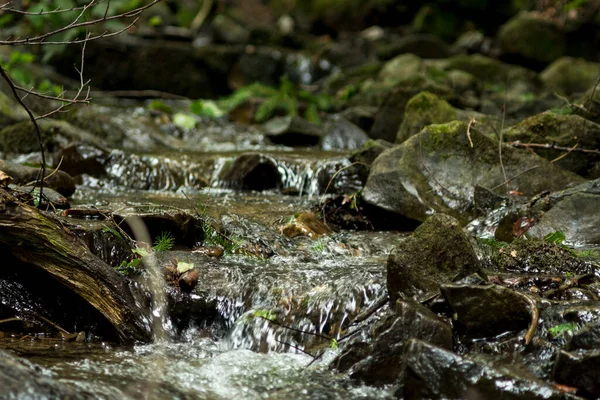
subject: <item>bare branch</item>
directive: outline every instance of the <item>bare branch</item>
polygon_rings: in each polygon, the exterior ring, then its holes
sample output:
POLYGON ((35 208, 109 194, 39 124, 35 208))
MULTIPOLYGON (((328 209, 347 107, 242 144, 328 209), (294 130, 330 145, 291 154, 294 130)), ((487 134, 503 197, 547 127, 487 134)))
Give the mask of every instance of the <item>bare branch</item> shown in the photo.
POLYGON ((43 190, 44 180, 46 169, 46 163, 44 147, 41 136, 41 132, 38 124, 31 110, 21 99, 14 84, 2 66, 0 64, 0 75, 7 83, 11 89, 13 96, 18 102, 25 110, 34 126, 40 148, 42 161, 41 164, 41 179, 39 179, 40 190, 39 191, 39 198, 38 207, 41 207, 43 198, 43 190))
MULTIPOLYGON (((10 2, 0 6, 0 11, 29 16, 40 16, 78 11, 84 9, 86 6, 77 7, 73 7, 68 9, 58 7, 54 10, 34 12, 25 11, 18 9, 10 7, 10 2)), ((87 7, 90 8, 97 5, 102 3, 108 0, 93 0, 87 7), (96 3, 92 5, 91 3, 96 3)))
POLYGON ((92 5, 96 4, 94 1, 83 7, 79 16, 71 23, 65 26, 43 34, 23 39, 4 40, 0 41, 0 45, 11 45, 9 46, 26 45, 68 44, 79 43, 86 41, 112 36, 123 32, 137 22, 137 17, 145 10, 164 0, 154 0, 145 6, 141 6, 133 10, 112 16, 106 16, 101 18, 83 22, 78 22, 84 14, 92 5), (94 36, 84 39, 77 39, 69 41, 55 42, 48 42, 44 40, 53 35, 73 29, 97 25, 108 21, 128 18, 136 18, 134 21, 125 28, 116 32, 104 32, 103 34, 94 36))

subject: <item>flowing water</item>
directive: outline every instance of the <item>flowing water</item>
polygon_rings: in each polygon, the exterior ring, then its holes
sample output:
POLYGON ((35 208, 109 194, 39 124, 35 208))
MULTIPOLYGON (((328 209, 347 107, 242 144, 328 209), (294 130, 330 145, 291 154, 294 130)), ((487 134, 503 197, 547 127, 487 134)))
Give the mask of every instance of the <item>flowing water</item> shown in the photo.
MULTIPOLYGON (((218 217, 221 225, 239 240, 261 249, 270 256, 259 257, 241 253, 227 254, 221 259, 199 261, 192 257, 189 246, 179 246, 170 254, 180 260, 194 261, 201 274, 198 285, 191 295, 170 297, 157 270, 151 270, 149 290, 153 293, 154 343, 123 347, 108 342, 68 343, 60 341, 4 339, 3 346, 24 357, 39 374, 80 394, 82 398, 121 399, 377 399, 391 398, 392 391, 362 386, 330 371, 327 365, 338 352, 330 339, 342 340, 351 329, 353 319, 385 296, 385 264, 387 255, 401 235, 393 232, 337 232, 315 239, 305 237, 287 238, 277 231, 291 216, 314 205, 324 193, 351 193, 361 186, 350 166, 346 152, 296 151, 286 148, 261 152, 261 161, 277 172, 275 186, 262 191, 246 191, 234 180, 227 180, 226 170, 250 150, 246 139, 256 133, 246 134, 242 142, 227 142, 228 126, 211 141, 218 151, 200 152, 195 149, 182 153, 133 154, 114 149, 107 159, 105 177, 85 176, 71 202, 76 207, 93 207, 125 215, 129 212, 160 215, 169 211, 180 210, 218 217), (260 316, 275 315, 277 324, 260 316)), ((97 254, 115 249, 95 249, 97 254)))

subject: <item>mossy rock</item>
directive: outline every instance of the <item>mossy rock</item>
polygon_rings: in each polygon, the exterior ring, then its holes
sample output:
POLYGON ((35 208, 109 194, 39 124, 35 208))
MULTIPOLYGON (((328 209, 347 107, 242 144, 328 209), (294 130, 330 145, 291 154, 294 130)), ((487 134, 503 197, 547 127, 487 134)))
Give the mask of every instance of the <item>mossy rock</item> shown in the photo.
MULTIPOLYGON (((100 148, 105 148, 104 143, 93 135, 88 132, 78 128, 65 121, 52 120, 47 119, 37 121, 40 130, 42 142, 46 151, 51 152, 56 152, 73 142, 80 142, 93 145, 100 148)), ((29 121, 24 121, 19 123, 6 127, 0 131, 0 152, 10 153, 23 154, 39 151, 39 145, 37 135, 33 124, 29 121)))
POLYGON ((413 135, 419 133, 426 125, 444 123, 454 121, 457 117, 457 113, 448 102, 429 92, 421 92, 409 100, 406 106, 402 123, 396 137, 396 143, 401 143, 413 135))
POLYGON ((480 265, 478 259, 466 233, 462 230, 460 222, 452 217, 444 214, 435 214, 418 227, 412 235, 398 244, 389 255, 387 263, 387 288, 391 301, 396 301, 400 296, 420 302, 439 292, 439 286, 444 283, 449 283, 458 276, 464 277, 479 271, 480 265))
POLYGON ((551 163, 547 160, 527 151, 502 145, 502 160, 507 179, 512 179, 508 185, 504 185, 505 180, 498 154, 498 142, 482 133, 475 126, 470 128, 466 122, 454 121, 446 124, 430 125, 404 142, 382 153, 374 162, 363 193, 364 199, 370 204, 415 220, 423 221, 433 212, 444 212, 466 223, 476 216, 474 204, 474 187, 478 185, 490 189, 497 193, 504 193, 510 190, 517 190, 528 196, 547 190, 554 191, 582 183, 584 179, 551 163))
POLYGON ((577 149, 594 150, 600 148, 600 126, 577 115, 568 115, 558 112, 548 111, 528 118, 504 132, 504 138, 506 142, 520 141, 521 143, 548 144, 547 148, 531 147, 530 150, 549 160, 553 160, 563 155, 564 157, 554 163, 564 168, 588 178, 594 178, 598 176, 589 176, 593 165, 600 162, 600 156, 592 153, 580 153, 577 149), (553 145, 563 148, 554 150, 553 145), (570 148, 574 150, 569 152, 570 148))
POLYGON ((382 139, 391 142, 395 142, 398 130, 404 118, 404 111, 409 100, 417 94, 423 91, 430 92, 445 100, 451 99, 454 94, 451 88, 444 84, 436 82, 422 75, 415 76, 399 82, 392 90, 388 89, 386 97, 377 114, 372 128, 369 133, 369 136, 374 139, 382 139))
POLYGON ((561 95, 570 95, 585 92, 588 88, 592 86, 600 75, 600 64, 579 58, 566 57, 562 57, 556 60, 540 73, 540 78, 547 88, 561 95))
POLYGON ((378 74, 379 79, 390 85, 394 85, 401 81, 405 80, 409 77, 417 75, 421 73, 423 69, 423 60, 418 56, 408 53, 410 54, 402 54, 385 63, 378 74))
POLYGON ((505 54, 517 56, 539 63, 546 63, 551 62, 560 57, 565 53, 566 41, 564 33, 554 21, 531 13, 519 13, 500 28, 498 35, 498 39, 500 46, 505 54))
POLYGON ((458 55, 445 60, 437 60, 429 63, 444 70, 458 70, 468 72, 483 82, 494 84, 503 84, 507 81, 514 85, 517 82, 535 82, 536 76, 534 72, 522 67, 504 63, 495 59, 478 54, 471 55, 458 55))
POLYGON ((568 250, 558 244, 547 242, 541 239, 518 239, 508 246, 503 248, 496 254, 492 257, 492 261, 500 271, 518 273, 536 273, 556 275, 574 274, 576 275, 589 273, 593 273, 593 267, 579 259, 568 250))

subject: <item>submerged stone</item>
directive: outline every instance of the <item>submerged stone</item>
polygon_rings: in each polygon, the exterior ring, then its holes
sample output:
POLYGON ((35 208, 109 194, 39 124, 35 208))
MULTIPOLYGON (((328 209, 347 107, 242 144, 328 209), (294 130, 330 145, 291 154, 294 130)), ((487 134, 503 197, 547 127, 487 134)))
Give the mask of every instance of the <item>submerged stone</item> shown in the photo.
POLYGON ((436 214, 419 226, 412 235, 399 243, 390 254, 387 263, 387 285, 389 296, 393 302, 400 297, 411 298, 417 301, 423 301, 439 293, 439 286, 457 279, 480 271, 480 264, 467 236, 456 219, 444 214, 436 214))

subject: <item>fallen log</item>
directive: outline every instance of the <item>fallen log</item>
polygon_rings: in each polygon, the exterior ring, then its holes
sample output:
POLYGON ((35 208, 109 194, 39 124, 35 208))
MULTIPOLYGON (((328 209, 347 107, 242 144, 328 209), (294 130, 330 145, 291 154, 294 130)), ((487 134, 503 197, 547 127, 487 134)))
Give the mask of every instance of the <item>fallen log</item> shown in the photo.
MULTIPOLYGON (((13 257, 29 266, 43 270, 63 286, 78 295, 101 314, 114 328, 118 337, 122 342, 129 343, 136 341, 151 341, 150 321, 136 305, 133 295, 123 278, 111 267, 90 252, 87 246, 64 226, 52 214, 44 212, 20 202, 9 190, 0 187, 0 245, 9 251, 13 257)), ((0 275, 2 272, 2 263, 0 263, 0 275)))

